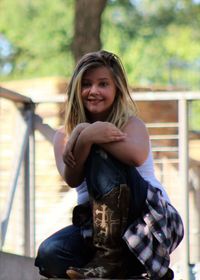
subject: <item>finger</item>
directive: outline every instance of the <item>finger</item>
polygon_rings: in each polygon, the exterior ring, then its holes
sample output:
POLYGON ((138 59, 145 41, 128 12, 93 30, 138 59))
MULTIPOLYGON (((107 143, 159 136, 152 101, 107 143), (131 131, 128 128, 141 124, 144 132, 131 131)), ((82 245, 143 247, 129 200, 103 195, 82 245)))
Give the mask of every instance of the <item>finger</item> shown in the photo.
POLYGON ((68 155, 68 160, 71 164, 75 164, 76 162, 74 157, 71 153, 71 155, 68 155))
POLYGON ((70 160, 67 160, 66 165, 71 168, 75 167, 76 164, 74 164, 76 163, 70 160))
POLYGON ((117 132, 113 133, 114 138, 115 136, 118 137, 126 137, 128 135, 126 133, 120 132, 117 132))
POLYGON ((121 133, 119 134, 124 134, 124 132, 119 129, 120 128, 115 127, 111 129, 112 132, 121 133))
POLYGON ((69 157, 70 161, 75 163, 76 162, 73 154, 71 153, 70 152, 69 157))
POLYGON ((75 167, 76 166, 76 162, 75 161, 71 161, 71 159, 69 162, 71 167, 75 167))
POLYGON ((71 150, 69 153, 69 156, 70 158, 75 160, 74 156, 71 150))
POLYGON ((75 160, 73 156, 71 158, 69 155, 69 154, 66 156, 65 157, 63 160, 66 165, 70 167, 72 167, 76 165, 76 164, 75 160))
POLYGON ((112 142, 117 141, 124 141, 126 138, 126 136, 122 135, 124 136, 118 136, 120 135, 116 136, 113 136, 111 139, 111 141, 114 141, 112 142))

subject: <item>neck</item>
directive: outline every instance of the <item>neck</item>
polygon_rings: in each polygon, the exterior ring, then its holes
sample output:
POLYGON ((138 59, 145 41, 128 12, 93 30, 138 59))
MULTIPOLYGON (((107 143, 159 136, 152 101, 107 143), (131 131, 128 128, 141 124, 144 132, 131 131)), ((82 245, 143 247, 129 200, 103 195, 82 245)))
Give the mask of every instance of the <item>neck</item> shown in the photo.
POLYGON ((92 114, 87 114, 87 120, 88 118, 89 122, 94 123, 92 122, 100 121, 104 122, 107 121, 108 117, 108 114, 94 114, 90 115, 92 114))

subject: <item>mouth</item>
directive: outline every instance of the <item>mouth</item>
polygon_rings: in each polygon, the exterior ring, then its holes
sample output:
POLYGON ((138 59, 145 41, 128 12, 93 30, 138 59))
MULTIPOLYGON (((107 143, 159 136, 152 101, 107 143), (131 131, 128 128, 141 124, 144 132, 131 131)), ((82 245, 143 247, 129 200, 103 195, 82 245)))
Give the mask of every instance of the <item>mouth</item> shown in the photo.
POLYGON ((100 103, 102 100, 103 99, 87 99, 87 102, 94 104, 100 103))

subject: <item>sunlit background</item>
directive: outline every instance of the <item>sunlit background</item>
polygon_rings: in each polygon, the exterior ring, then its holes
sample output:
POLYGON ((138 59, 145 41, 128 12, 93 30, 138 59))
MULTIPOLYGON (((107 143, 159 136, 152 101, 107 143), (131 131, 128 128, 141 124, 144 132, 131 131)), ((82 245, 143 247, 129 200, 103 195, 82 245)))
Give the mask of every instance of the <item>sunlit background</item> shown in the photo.
MULTIPOLYGON (((105 6, 102 11, 100 22, 100 32, 101 48, 115 53, 120 56, 126 70, 130 87, 135 91, 156 92, 182 92, 199 93, 200 89, 200 0, 105 0, 105 6)), ((74 0, 0 0, 0 86, 33 98, 38 102, 35 111, 42 119, 48 133, 53 134, 58 127, 63 124, 63 105, 59 98, 65 93, 66 87, 76 62, 75 49, 75 4, 80 1, 74 0), (54 100, 56 96, 55 102, 38 101, 42 99, 54 100)), ((71 222, 71 211, 76 202, 76 193, 68 188, 59 176, 55 166, 51 140, 46 137, 40 130, 38 125, 35 132, 35 160, 36 164, 35 195, 36 223, 34 255, 41 241, 50 234, 71 222)), ((178 161, 178 141, 179 133, 177 125, 178 111, 178 101, 173 102, 169 101, 146 105, 138 103, 143 117, 146 122, 168 122, 168 128, 164 127, 162 133, 167 134, 167 140, 162 136, 160 131, 154 132, 153 128, 148 128, 152 135, 157 176, 165 184, 178 208, 181 209, 181 197, 177 197, 181 188, 177 171, 178 161), (171 145, 164 155, 162 149, 156 150, 158 144, 157 133, 163 145, 171 145)), ((8 191, 21 142, 21 137, 24 129, 18 107, 10 101, 0 98, 0 218, 3 217, 9 195, 8 191)), ((200 101, 195 99, 188 104, 190 172, 190 202, 192 206, 190 210, 192 252, 190 261, 191 266, 196 269, 200 263, 200 222, 198 200, 200 184, 200 101)), ((24 255, 24 218, 22 214, 24 210, 23 167, 19 179, 14 200, 5 243, 3 247, 4 251, 24 255), (13 231, 19 236, 18 240, 13 239, 13 231)), ((87 27, 82 26, 83 30, 90 32, 90 27, 93 23, 91 19, 87 27)), ((93 0, 98 6, 99 0, 93 0)), ((86 44, 91 45, 89 40, 86 44)))

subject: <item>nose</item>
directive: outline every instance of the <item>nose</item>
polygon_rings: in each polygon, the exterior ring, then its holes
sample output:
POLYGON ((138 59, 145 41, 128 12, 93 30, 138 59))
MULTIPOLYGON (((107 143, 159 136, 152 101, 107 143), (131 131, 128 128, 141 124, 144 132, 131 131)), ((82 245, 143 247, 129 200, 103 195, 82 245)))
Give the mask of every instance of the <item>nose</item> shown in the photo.
POLYGON ((90 88, 90 94, 96 94, 94 95, 98 94, 98 86, 96 84, 92 84, 90 88))

